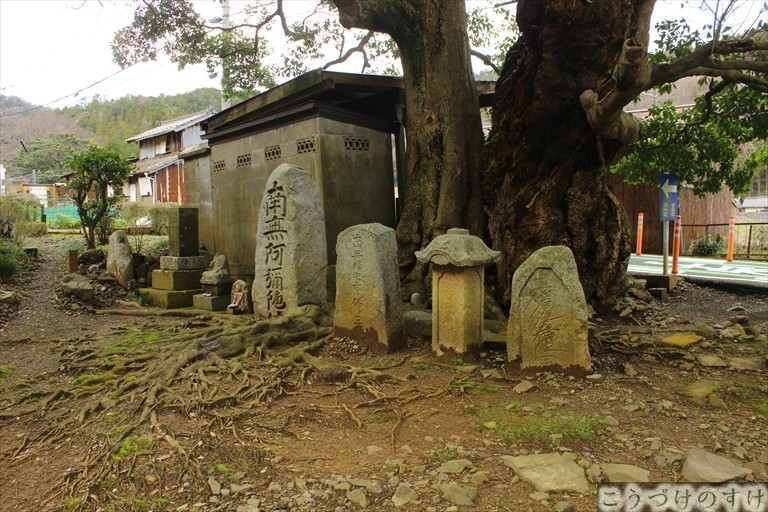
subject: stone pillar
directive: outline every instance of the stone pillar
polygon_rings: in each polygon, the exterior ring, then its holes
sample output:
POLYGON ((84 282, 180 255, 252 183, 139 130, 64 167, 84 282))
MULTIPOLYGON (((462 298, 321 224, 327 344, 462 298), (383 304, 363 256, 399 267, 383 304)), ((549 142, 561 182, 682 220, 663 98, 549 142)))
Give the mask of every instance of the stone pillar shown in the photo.
POLYGON ((173 257, 189 257, 198 255, 199 247, 198 220, 198 208, 181 206, 169 208, 169 255, 173 257))
POLYGON ((296 166, 282 164, 275 169, 268 179, 260 207, 255 256, 255 276, 252 288, 254 312, 257 317, 281 316, 287 309, 306 304, 321 304, 326 298, 326 278, 327 256, 324 214, 318 187, 310 173, 296 166))
POLYGON ((68 273, 74 273, 78 272, 78 250, 73 249, 68 251, 68 273))
POLYGON ((424 250, 415 252, 418 261, 432 263, 433 284, 432 295, 433 310, 432 317, 432 346, 435 353, 450 352, 462 354, 472 350, 479 350, 482 346, 484 291, 484 266, 498 260, 501 256, 500 252, 489 249, 480 238, 471 235, 467 229, 454 228, 448 230, 447 234, 436 237, 424 250))
POLYGON ((379 223, 373 223, 353 226, 341 232, 337 238, 336 293, 334 324, 334 336, 354 339, 376 352, 392 352, 401 347, 404 341, 403 311, 397 260, 397 247, 394 230, 379 223))

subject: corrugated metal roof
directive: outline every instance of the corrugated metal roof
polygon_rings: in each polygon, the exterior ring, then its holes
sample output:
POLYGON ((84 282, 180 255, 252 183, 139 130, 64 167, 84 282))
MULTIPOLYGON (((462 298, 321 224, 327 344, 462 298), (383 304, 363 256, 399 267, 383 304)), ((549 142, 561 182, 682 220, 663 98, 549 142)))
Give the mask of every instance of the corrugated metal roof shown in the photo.
POLYGON ((143 140, 172 132, 176 132, 206 119, 216 112, 212 109, 208 109, 203 111, 192 114, 167 121, 156 127, 134 136, 126 140, 126 142, 131 142, 143 140))
POLYGON ((151 174, 180 161, 177 154, 168 154, 146 159, 135 163, 135 171, 132 175, 143 175, 144 173, 151 174))

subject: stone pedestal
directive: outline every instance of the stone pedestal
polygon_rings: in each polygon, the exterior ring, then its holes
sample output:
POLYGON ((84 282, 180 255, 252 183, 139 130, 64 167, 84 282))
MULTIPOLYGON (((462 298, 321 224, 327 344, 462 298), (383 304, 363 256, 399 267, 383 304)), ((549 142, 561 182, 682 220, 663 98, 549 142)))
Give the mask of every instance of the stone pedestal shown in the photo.
POLYGON ((180 290, 201 289, 200 280, 203 270, 171 270, 157 269, 152 271, 152 287, 161 290, 180 290))
POLYGON ((152 288, 142 288, 140 292, 146 305, 167 309, 190 307, 194 304, 193 296, 204 292, 200 283, 201 277, 206 267, 207 259, 203 256, 165 256, 160 258, 160 269, 153 270, 151 276, 152 288))
POLYGON ((234 280, 227 281, 215 284, 201 283, 204 291, 204 293, 214 296, 227 296, 228 300, 231 292, 234 280))
POLYGON ((501 253, 488 248, 481 239, 472 235, 465 229, 454 228, 448 230, 447 234, 436 237, 425 250, 414 253, 419 261, 432 263, 433 282, 432 345, 434 351, 439 354, 446 351, 462 354, 472 350, 480 350, 483 340, 484 266, 500 259, 501 253))
POLYGON ((193 304, 195 308, 211 311, 225 311, 230 302, 230 297, 227 295, 209 295, 204 293, 202 294, 197 294, 193 296, 193 304))

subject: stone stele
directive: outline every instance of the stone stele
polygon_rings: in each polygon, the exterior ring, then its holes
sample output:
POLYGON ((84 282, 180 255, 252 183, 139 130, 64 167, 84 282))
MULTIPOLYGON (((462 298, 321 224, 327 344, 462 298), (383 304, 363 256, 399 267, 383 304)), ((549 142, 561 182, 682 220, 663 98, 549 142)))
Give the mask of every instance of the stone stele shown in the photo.
POLYGON ((326 247, 324 213, 318 188, 311 175, 300 167, 282 163, 269 177, 260 207, 255 258, 255 276, 252 288, 252 295, 255 315, 262 317, 281 316, 287 309, 306 304, 320 304, 326 297, 326 283, 327 251, 326 247))
POLYGON ((564 246, 549 246, 537 250, 518 268, 513 277, 511 292, 511 305, 508 328, 508 358, 511 362, 521 356, 521 368, 557 366, 566 369, 570 367, 580 367, 587 371, 591 369, 591 361, 588 348, 588 326, 586 302, 573 255, 570 249, 564 246))
POLYGON ((336 293, 334 323, 334 336, 352 338, 377 352, 389 352, 400 348, 404 340, 403 312, 397 261, 397 247, 394 230, 379 223, 352 226, 341 232, 337 238, 336 293))
POLYGON ((107 273, 113 276, 123 288, 128 288, 128 283, 134 278, 134 268, 132 250, 126 234, 123 230, 118 230, 110 235, 109 240, 106 269, 107 273))

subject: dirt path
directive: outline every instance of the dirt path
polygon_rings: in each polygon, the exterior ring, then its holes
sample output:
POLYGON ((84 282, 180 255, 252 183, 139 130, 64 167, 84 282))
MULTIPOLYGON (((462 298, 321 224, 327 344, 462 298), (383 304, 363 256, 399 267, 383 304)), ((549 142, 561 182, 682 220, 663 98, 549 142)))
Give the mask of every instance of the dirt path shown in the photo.
MULTIPOLYGON (((39 240, 41 261, 37 269, 10 287, 25 294, 0 334, 0 510, 123 510, 334 511, 373 510, 439 511, 596 510, 596 482, 606 480, 610 463, 628 464, 647 470, 650 481, 680 482, 684 454, 693 447, 724 456, 753 472, 745 481, 766 482, 768 407, 767 355, 768 309, 768 295, 684 285, 665 304, 635 302, 627 316, 596 320, 592 351, 596 375, 583 380, 545 373, 524 375, 505 366, 503 347, 489 346, 479 361, 439 360, 431 355, 428 341, 412 340, 406 352, 374 356, 350 341, 326 338, 328 318, 316 311, 314 319, 293 319, 269 326, 207 316, 173 317, 104 314, 59 297, 58 289, 65 272, 65 239, 50 236, 39 240), (511 457, 536 453, 562 453, 577 463, 589 480, 588 490, 539 492, 505 462, 511 457), (659 339, 675 332, 698 332, 706 338, 686 349, 664 348, 659 339), (680 394, 680 388, 702 380, 708 388, 699 400, 680 394)), ((105 287, 98 304, 133 311, 139 309, 115 302, 121 294, 105 287)))

